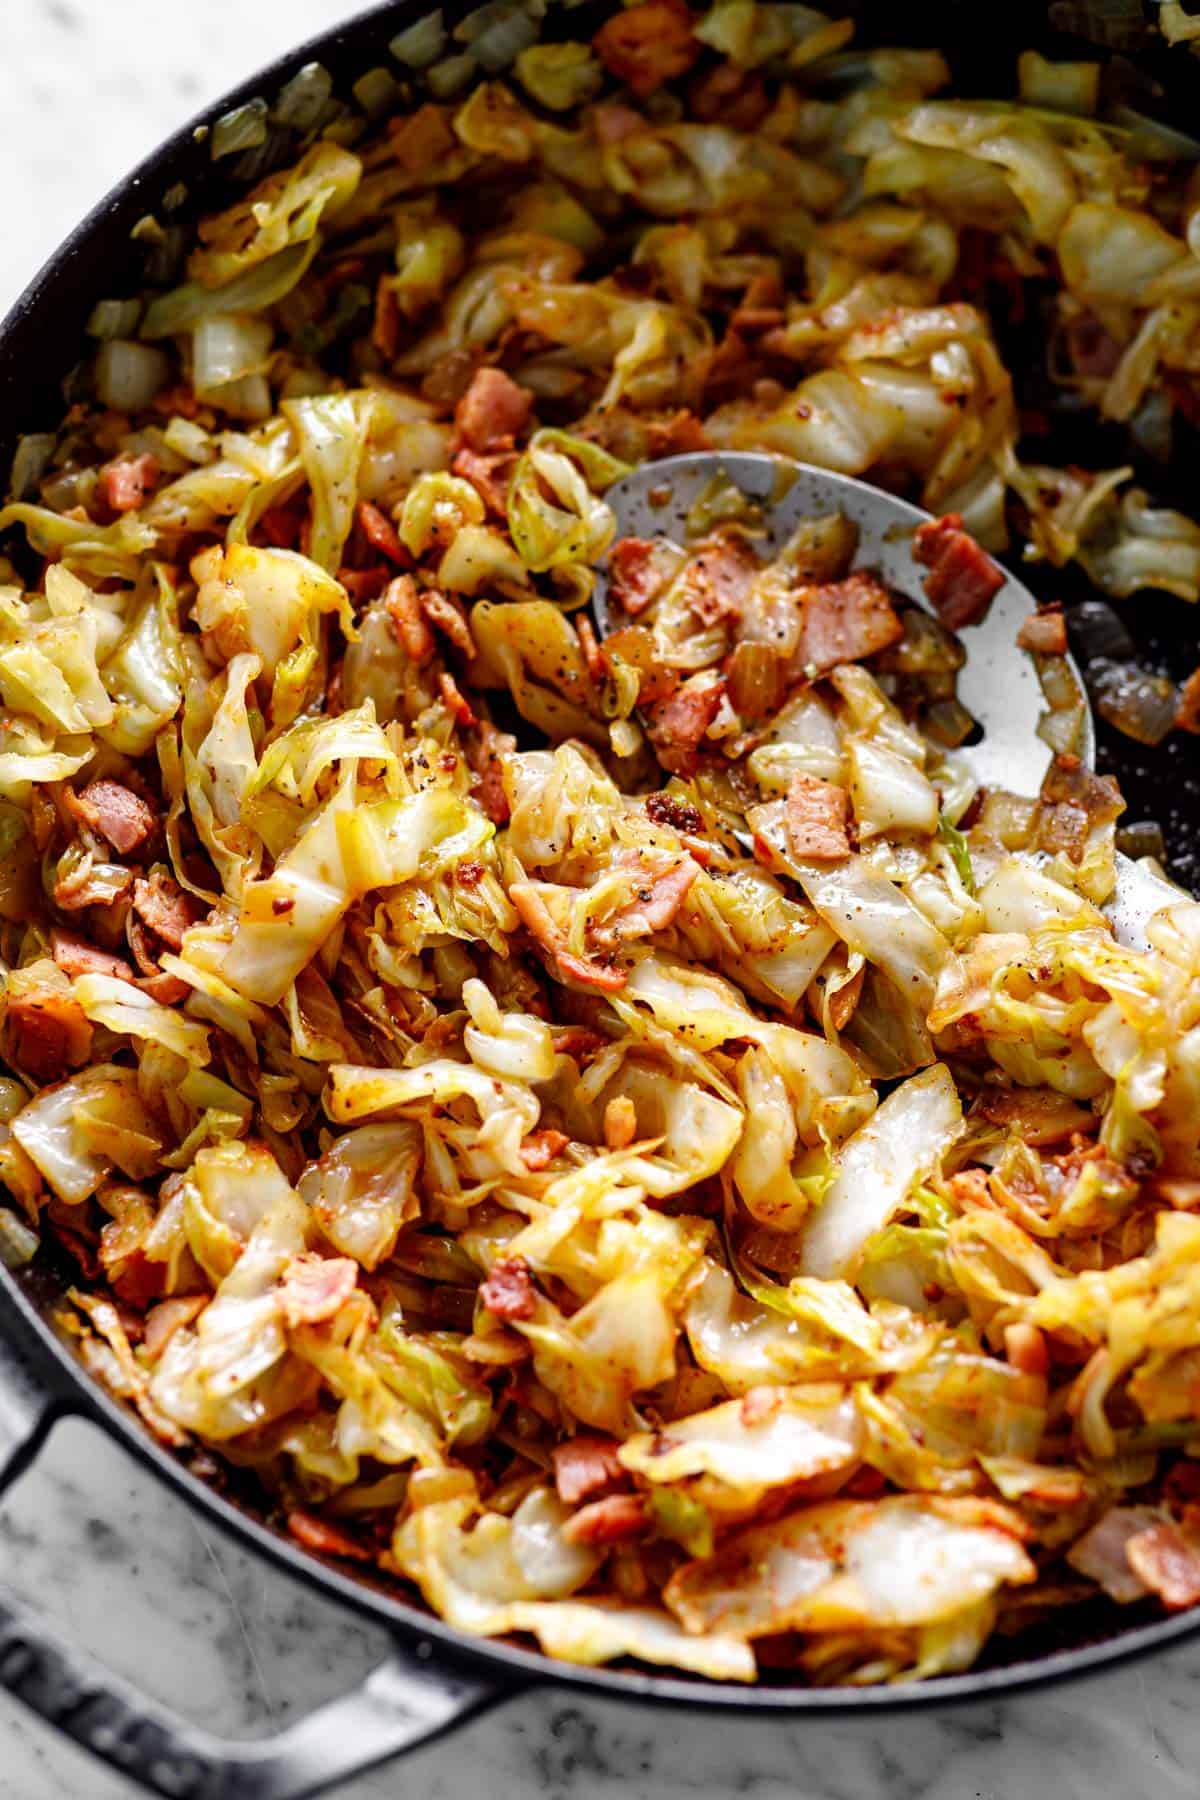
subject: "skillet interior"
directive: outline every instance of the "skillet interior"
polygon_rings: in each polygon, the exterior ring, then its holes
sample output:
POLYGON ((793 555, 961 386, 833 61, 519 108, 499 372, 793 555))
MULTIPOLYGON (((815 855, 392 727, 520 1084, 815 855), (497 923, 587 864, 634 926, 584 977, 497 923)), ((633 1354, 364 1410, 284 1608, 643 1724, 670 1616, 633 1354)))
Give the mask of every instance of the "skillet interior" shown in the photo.
MULTIPOLYGON (((268 1523, 261 1494, 224 1469, 214 1486, 211 1458, 163 1450, 131 1415, 96 1389, 49 1323, 74 1270, 49 1250, 17 1277, 0 1267, 0 1287, 25 1320, 30 1351, 67 1407, 95 1418, 207 1513, 307 1580, 383 1622, 434 1641, 451 1655, 642 1698, 842 1712, 977 1698, 1026 1683, 1074 1674, 1164 1645, 1200 1628, 1196 1614, 1162 1619, 1152 1606, 1122 1608, 1101 1601, 1008 1641, 993 1639, 972 1672, 899 1689, 802 1689, 767 1671, 753 1690, 637 1671, 579 1669, 503 1644, 479 1645, 405 1600, 401 1590, 313 1557, 268 1523)), ((6 470, 20 434, 53 426, 61 416, 84 340, 83 325, 96 299, 132 291, 145 283, 145 248, 129 238, 132 227, 183 182, 188 200, 168 217, 179 226, 224 204, 249 183, 235 156, 214 167, 207 141, 189 124, 150 158, 85 221, 40 274, 0 329, 0 467, 6 470)), ((898 16, 887 0, 855 0, 833 10, 860 18, 859 41, 936 45, 952 62, 956 93, 1013 92, 1016 55, 1022 50, 1105 57, 1146 95, 1140 103, 1155 118, 1187 128, 1187 91, 1197 66, 1184 47, 1170 52, 1141 19, 1136 0, 1063 0, 1049 7, 1021 0, 989 16, 985 34, 973 9, 949 0, 916 0, 898 16)), ((1159 750, 1142 749, 1098 721, 1099 766, 1118 775, 1129 804, 1126 821, 1156 817, 1163 827, 1177 878, 1200 890, 1200 754, 1194 741, 1176 732, 1159 750)), ((384 5, 292 53, 213 107, 202 123, 260 94, 270 99, 304 63, 319 59, 330 71, 340 96, 364 70, 387 59, 387 41, 428 9, 420 0, 384 5)), ((1126 615, 1144 661, 1179 678, 1199 660, 1185 603, 1163 596, 1143 596, 1126 615)), ((1038 453, 1097 464, 1132 460, 1123 432, 1109 445, 1091 420, 1074 451, 1069 423, 1038 453)), ((1199 446, 1177 435, 1172 466, 1139 470, 1148 487, 1167 502, 1181 499, 1199 446)), ((1001 342, 1009 367, 1038 367, 1042 333, 1036 307, 1001 342)), ((545 19, 543 37, 588 37, 612 7, 590 4, 545 19)), ((1042 601, 1070 594, 1073 583, 1059 571, 1048 581, 1034 570, 1022 574, 1042 601)), ((448 24, 470 9, 461 0, 445 7, 448 24)), ((279 144, 281 166, 289 160, 287 137, 279 144)))

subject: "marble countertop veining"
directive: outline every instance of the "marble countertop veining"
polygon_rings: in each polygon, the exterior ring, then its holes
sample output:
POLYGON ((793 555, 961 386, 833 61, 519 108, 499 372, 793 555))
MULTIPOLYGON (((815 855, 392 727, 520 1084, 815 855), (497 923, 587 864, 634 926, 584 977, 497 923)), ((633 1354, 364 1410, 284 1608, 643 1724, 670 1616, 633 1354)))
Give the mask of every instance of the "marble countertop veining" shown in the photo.
MULTIPOLYGON (((1035 1792, 1063 1800, 1193 1800, 1200 1749, 1200 1644, 1092 1681, 941 1714, 831 1723, 699 1716, 582 1700, 552 1687, 529 1693, 407 1760, 342 1787, 337 1800, 458 1800, 476 1794, 519 1800, 901 1800, 1021 1800, 1035 1792)), ((384 1636, 296 1585, 211 1530, 96 1432, 67 1423, 0 1508, 0 1576, 118 1670, 208 1729, 255 1736, 353 1685, 384 1652, 384 1636)), ((6 0, 0 76, 0 177, 6 197, 5 231, 0 236, 0 312, 88 207, 171 128, 274 54, 351 10, 339 0, 6 0)), ((0 1800, 130 1800, 132 1789, 0 1695, 0 1800)))

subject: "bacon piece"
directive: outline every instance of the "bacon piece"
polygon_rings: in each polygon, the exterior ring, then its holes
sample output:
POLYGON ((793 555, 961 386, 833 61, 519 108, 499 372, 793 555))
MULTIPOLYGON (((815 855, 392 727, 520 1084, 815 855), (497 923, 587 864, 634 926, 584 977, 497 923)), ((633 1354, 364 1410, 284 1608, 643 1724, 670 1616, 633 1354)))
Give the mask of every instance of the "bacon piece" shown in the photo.
POLYGON ((480 453, 510 448, 513 440, 529 419, 534 399, 533 392, 520 386, 501 370, 489 365, 477 370, 455 410, 455 422, 460 436, 467 447, 480 453))
POLYGON ((411 575, 400 575, 389 583, 384 598, 384 605, 392 621, 396 636, 409 657, 418 667, 431 660, 437 650, 433 633, 423 614, 415 582, 411 575))
POLYGON ((80 813, 90 827, 103 835, 120 855, 125 856, 139 849, 153 833, 157 822, 155 814, 145 800, 119 782, 105 778, 92 781, 77 798, 80 813))
POLYGON ((785 832, 789 848, 794 856, 802 860, 834 862, 848 858, 851 849, 847 829, 850 805, 849 796, 844 788, 801 772, 793 776, 787 795, 784 820, 785 832))
POLYGON ((1055 604, 1041 608, 1026 617, 1018 631, 1017 640, 1018 646, 1034 653, 1057 656, 1066 654, 1068 647, 1066 628, 1061 605, 1055 604))
POLYGON ((536 1294, 527 1262, 520 1256, 497 1260, 480 1288, 479 1297, 486 1309, 499 1318, 509 1320, 527 1320, 536 1312, 536 1294))
POLYGON ((316 1553, 358 1561, 372 1561, 371 1553, 360 1543, 338 1528, 314 1515, 301 1510, 294 1510, 287 1515, 287 1527, 291 1535, 305 1548, 316 1553))
POLYGON ((269 508, 262 516, 257 527, 270 547, 292 549, 297 545, 304 516, 293 502, 269 508))
POLYGON ((490 512, 503 520, 507 517, 508 492, 519 457, 517 451, 508 449, 484 455, 464 446, 452 460, 452 473, 470 482, 481 496, 490 512))
POLYGON ((602 144, 613 144, 648 129, 647 120, 634 109, 615 99, 598 103, 592 112, 592 124, 597 141, 602 144))
POLYGON ((464 729, 474 727, 478 721, 469 703, 458 687, 454 678, 450 673, 443 671, 439 677, 439 686, 443 701, 452 714, 457 724, 464 729))
POLYGON ((923 585, 941 620, 950 630, 957 630, 981 617, 995 593, 1003 586, 1005 575, 962 526, 961 515, 951 513, 937 520, 924 523, 914 532, 913 553, 915 559, 930 568, 923 585))
POLYGON ((531 935, 548 953, 554 962, 561 977, 606 991, 618 991, 625 986, 627 978, 624 971, 574 954, 568 947, 566 933, 556 924, 540 889, 546 884, 519 882, 509 888, 509 896, 522 922, 531 935))
POLYGON ((543 1128, 529 1134, 522 1143, 519 1154, 526 1168, 531 1172, 540 1172, 546 1168, 570 1140, 565 1134, 551 1128, 543 1128))
POLYGON ((693 35, 693 18, 683 0, 644 0, 611 17, 592 39, 595 52, 616 79, 624 83, 641 99, 653 94, 666 83, 687 72, 698 57, 700 46, 693 35))
POLYGON ((555 1055, 565 1055, 583 1061, 589 1060, 599 1051, 607 1046, 609 1040, 597 1032, 582 1026, 565 1027, 553 1037, 552 1043, 555 1055))
POLYGON ((1133 1574, 1159 1597, 1170 1611, 1195 1606, 1200 1600, 1200 1544, 1173 1522, 1161 1521, 1130 1537, 1125 1544, 1125 1555, 1133 1574))
POLYGON ((632 617, 644 612, 658 597, 668 584, 674 571, 674 560, 658 541, 627 536, 617 541, 609 552, 608 565, 609 592, 613 601, 632 617))
POLYGON ((1196 668, 1185 680, 1180 690, 1175 722, 1178 727, 1192 733, 1200 734, 1200 668, 1196 668))
POLYGON ((632 1540, 644 1534, 649 1522, 648 1508, 644 1498, 635 1494, 616 1494, 587 1505, 566 1521, 562 1528, 562 1536, 565 1542, 578 1545, 601 1546, 632 1540))
POLYGON ((685 567, 678 592, 687 604, 706 626, 741 616, 746 599, 760 566, 758 560, 747 546, 732 535, 719 533, 705 541, 685 567))
POLYGON ((153 455, 145 454, 137 457, 121 456, 104 465, 100 472, 100 488, 106 502, 115 513, 123 513, 138 509, 157 481, 160 467, 153 455))
POLYGON ((635 883, 635 898, 602 927, 603 936, 619 941, 647 935, 666 929, 672 924, 701 870, 699 864, 689 855, 674 857, 653 851, 643 852, 633 850, 618 854, 615 867, 629 870, 635 883))
POLYGON ((190 1325, 209 1303, 210 1296, 203 1294, 193 1296, 168 1298, 155 1305, 146 1316, 144 1338, 146 1351, 152 1360, 157 1360, 178 1331, 190 1325))
POLYGON ((128 980, 133 980, 133 970, 125 959, 100 949, 81 938, 56 926, 51 933, 52 954, 56 964, 70 979, 82 974, 101 974, 128 980))
POLYGON ((385 274, 380 276, 376 288, 371 336, 370 341, 388 363, 394 361, 399 348, 400 315, 397 295, 392 277, 385 274))
POLYGON ((870 572, 857 571, 839 581, 802 589, 802 620, 800 640, 795 661, 823 673, 840 663, 860 660, 898 643, 905 633, 886 587, 870 572))
POLYGON ((394 525, 381 509, 370 502, 364 501, 359 504, 358 515, 359 523, 368 542, 385 557, 402 568, 411 567, 412 558, 400 540, 394 525))
POLYGON ((716 121, 736 131, 750 133, 756 132, 770 109, 771 102, 763 81, 724 61, 692 83, 688 97, 692 115, 706 122, 716 121))
POLYGON ((608 671, 605 656, 599 645, 590 619, 585 614, 581 613, 576 615, 575 626, 577 636, 590 679, 597 685, 603 684, 608 671))
POLYGON ((53 1083, 90 1060, 93 1034, 92 1026, 81 1007, 71 994, 50 986, 29 988, 9 996, 5 1018, 5 1037, 7 1058, 39 1084, 53 1083))
POLYGON ((650 458, 656 459, 672 455, 703 451, 713 448, 712 441, 703 425, 693 412, 685 408, 659 419, 646 420, 647 453, 650 458))
POLYGON ((354 569, 346 565, 339 566, 336 579, 345 590, 356 608, 361 608, 382 594, 393 577, 393 565, 381 561, 367 569, 354 569))
POLYGON ((560 1499, 569 1506, 576 1506, 581 1500, 594 1498, 619 1486, 628 1484, 629 1478, 618 1458, 619 1443, 614 1439, 596 1434, 579 1434, 555 1447, 552 1453, 556 1491, 560 1499))
POLYGON ((135 982, 136 986, 150 997, 163 1005, 176 1005, 186 998, 190 990, 189 985, 178 977, 170 973, 159 971, 154 974, 138 977, 135 982))
POLYGON ((724 678, 713 680, 709 673, 702 672, 689 678, 668 698, 654 705, 648 712, 648 732, 660 763, 671 772, 687 773, 694 764, 701 741, 720 710, 725 691, 724 678))
POLYGON ((468 745, 467 757, 476 778, 472 791, 478 803, 492 822, 499 825, 507 824, 511 809, 504 789, 502 757, 516 750, 516 739, 512 734, 501 732, 486 719, 477 722, 477 737, 468 745))
POLYGON ((476 654, 476 648, 468 622, 460 606, 453 600, 436 589, 429 588, 422 591, 420 598, 421 610, 431 626, 440 631, 465 658, 472 659, 476 654))
POLYGON ((175 880, 163 870, 155 868, 146 879, 139 878, 134 881, 133 909, 149 929, 175 951, 181 949, 184 935, 195 921, 191 901, 175 880))
POLYGON ((349 1258, 327 1258, 311 1253, 304 1253, 292 1260, 285 1270, 279 1292, 279 1300, 285 1323, 290 1328, 331 1320, 354 1292, 357 1284, 358 1264, 349 1258))

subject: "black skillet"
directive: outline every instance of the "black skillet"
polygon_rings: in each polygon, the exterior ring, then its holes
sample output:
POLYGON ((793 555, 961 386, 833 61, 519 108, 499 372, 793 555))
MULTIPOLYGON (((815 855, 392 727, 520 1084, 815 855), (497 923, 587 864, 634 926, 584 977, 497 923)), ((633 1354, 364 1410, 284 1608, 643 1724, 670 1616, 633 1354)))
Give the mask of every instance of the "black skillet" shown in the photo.
MULTIPOLYGON (((391 1630, 393 1651, 360 1688, 267 1740, 242 1745, 217 1741, 114 1677, 0 1588, 0 1684, 57 1727, 151 1791, 178 1800, 299 1800, 415 1746, 529 1685, 552 1682, 599 1694, 693 1708, 841 1716, 943 1706, 1094 1671, 1182 1640, 1200 1628, 1200 1611, 1169 1618, 1099 1604, 997 1646, 972 1671, 903 1688, 809 1689, 770 1674, 751 1690, 622 1667, 594 1670, 552 1662, 527 1648, 472 1639, 433 1618, 395 1587, 310 1555, 268 1523, 262 1495, 213 1478, 155 1442, 134 1417, 95 1385, 50 1322, 71 1272, 47 1254, 16 1275, 0 1267, 0 1492, 28 1466, 56 1419, 72 1414, 97 1424, 210 1519, 294 1574, 391 1630)), ((214 166, 207 136, 189 124, 145 162, 79 227, 0 325, 0 467, 6 468, 19 435, 56 426, 85 346, 83 326, 95 300, 137 290, 145 280, 145 245, 131 241, 131 229, 183 182, 188 199, 170 218, 180 224, 229 200, 231 184, 263 171, 239 169, 236 155, 214 166)), ((1109 79, 1156 119, 1189 127, 1187 95, 1200 74, 1186 46, 1168 50, 1154 29, 1154 0, 1058 0, 1049 6, 1016 0, 999 9, 915 0, 905 7, 861 0, 861 41, 937 45, 951 57, 958 93, 1012 93, 1018 51, 1104 56, 1109 79)), ((1101 726, 1100 763, 1120 775, 1133 818, 1156 817, 1164 826, 1177 874, 1196 885, 1191 839, 1200 816, 1200 754, 1177 733, 1162 750, 1143 751, 1101 726)), ((238 89, 197 123, 207 126, 232 106, 275 94, 303 65, 317 59, 330 70, 340 97, 365 70, 388 62, 388 40, 425 13, 428 0, 396 0, 308 43, 238 89)), ((1127 612, 1144 655, 1178 677, 1200 661, 1188 611, 1181 602, 1144 596, 1127 612)), ((1074 450, 1069 419, 1043 455, 1097 465, 1127 460, 1127 444, 1104 445, 1093 421, 1074 450)), ((1037 295, 1005 349, 1011 367, 1040 365, 1037 295)), ((587 37, 611 7, 588 5, 545 20, 544 36, 587 37)), ((1171 498, 1172 472, 1195 466, 1195 445, 1177 441, 1170 465, 1146 471, 1147 486, 1171 498)), ((450 26, 468 9, 458 0, 445 9, 450 26)), ((287 138, 266 147, 288 161, 287 138)))

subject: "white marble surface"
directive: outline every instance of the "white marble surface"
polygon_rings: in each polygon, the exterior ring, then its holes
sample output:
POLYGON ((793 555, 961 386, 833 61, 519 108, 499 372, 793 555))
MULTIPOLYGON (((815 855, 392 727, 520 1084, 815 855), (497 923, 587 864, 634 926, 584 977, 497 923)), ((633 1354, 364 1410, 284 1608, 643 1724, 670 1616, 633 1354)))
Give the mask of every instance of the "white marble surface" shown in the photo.
MULTIPOLYGON (((510 1800, 875 1800, 1193 1800, 1200 1749, 1200 1645, 1085 1684, 945 1714, 836 1725, 690 1716, 587 1702, 551 1688, 527 1695, 408 1760, 343 1787, 338 1800, 462 1800, 503 1795, 510 1800)), ((351 1685, 383 1653, 384 1637, 310 1595, 212 1532, 94 1432, 68 1424, 0 1508, 0 1577, 53 1615, 82 1644, 202 1725, 230 1734, 257 1734, 351 1685)), ((0 169, 5 228, 0 234, 0 311, 88 206, 168 129, 267 57, 344 13, 340 0, 3 0, 4 54, 0 59, 0 169)), ((128 1800, 132 1790, 0 1696, 0 1800, 128 1800)))

